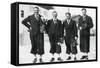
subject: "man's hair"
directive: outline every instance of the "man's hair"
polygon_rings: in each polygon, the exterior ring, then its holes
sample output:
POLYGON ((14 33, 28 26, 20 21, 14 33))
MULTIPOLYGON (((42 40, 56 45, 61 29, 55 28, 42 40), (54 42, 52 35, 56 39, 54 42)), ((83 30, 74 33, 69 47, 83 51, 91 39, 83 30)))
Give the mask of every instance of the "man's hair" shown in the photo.
POLYGON ((71 16, 71 13, 67 12, 64 14, 67 14, 71 16))
POLYGON ((52 13, 57 13, 57 11, 53 11, 52 13))
POLYGON ((83 10, 87 11, 86 8, 82 8, 81 10, 83 11, 83 10))
POLYGON ((36 8, 39 10, 39 7, 33 7, 33 9, 36 8))

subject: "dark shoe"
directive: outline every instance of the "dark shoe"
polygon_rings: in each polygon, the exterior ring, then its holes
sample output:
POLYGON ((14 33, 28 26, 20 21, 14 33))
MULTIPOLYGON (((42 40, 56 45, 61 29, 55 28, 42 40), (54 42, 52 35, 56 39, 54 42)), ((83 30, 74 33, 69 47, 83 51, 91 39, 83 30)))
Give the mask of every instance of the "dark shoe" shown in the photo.
POLYGON ((61 62, 63 61, 59 56, 58 60, 61 62))
POLYGON ((37 61, 37 58, 35 58, 33 62, 34 63, 38 62, 37 61))
POLYGON ((71 58, 70 55, 67 59, 68 60, 72 59, 71 58))
POLYGON ((76 59, 78 58, 74 57, 74 61, 78 60, 76 59))
POLYGON ((41 57, 40 59, 40 63, 43 63, 43 61, 41 57))
POLYGON ((54 60, 54 58, 52 58, 50 62, 53 62, 54 60))
POLYGON ((82 59, 84 59, 88 57, 89 56, 82 56, 81 60, 82 59))

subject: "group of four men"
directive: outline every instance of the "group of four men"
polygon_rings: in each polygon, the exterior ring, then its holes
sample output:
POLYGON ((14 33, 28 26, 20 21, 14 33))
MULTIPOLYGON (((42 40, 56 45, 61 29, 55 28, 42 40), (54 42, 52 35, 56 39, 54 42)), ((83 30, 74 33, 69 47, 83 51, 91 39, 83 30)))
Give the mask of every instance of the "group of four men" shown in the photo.
MULTIPOLYGON (((84 53, 84 54, 81 59, 86 59, 84 58, 88 59, 88 55, 90 44, 89 46, 90 34, 90 28, 94 27, 93 26, 92 20, 91 17, 86 14, 86 10, 84 7, 82 10, 83 16, 80 17, 78 26, 77 28, 76 23, 71 17, 71 13, 67 12, 68 13, 65 13, 66 18, 63 22, 63 24, 57 17, 57 13, 58 12, 54 11, 52 13, 53 18, 47 21, 46 21, 42 19, 40 14, 39 13, 39 7, 34 7, 33 10, 34 10, 34 14, 29 16, 22 21, 22 25, 23 24, 27 27, 29 32, 30 32, 30 38, 32 46, 31 51, 31 52, 35 57, 33 62, 36 63, 37 61, 36 54, 40 55, 40 57, 39 61, 43 63, 42 56, 44 53, 44 29, 47 34, 48 34, 51 48, 50 49, 50 53, 54 56, 55 53, 59 53, 57 54, 60 55, 61 51, 61 43, 63 43, 63 39, 65 40, 66 48, 66 52, 68 55, 67 61, 68 60, 72 59, 71 58, 70 54, 72 53, 72 54, 76 55, 77 53, 77 41, 76 43, 78 36, 78 34, 77 33, 79 28, 80 32, 80 51, 84 53)), ((58 58, 59 61, 63 61, 60 56, 58 58)), ((54 57, 52 57, 51 62, 53 62, 55 60, 54 57)), ((74 60, 76 60, 76 56, 75 55, 74 60)))

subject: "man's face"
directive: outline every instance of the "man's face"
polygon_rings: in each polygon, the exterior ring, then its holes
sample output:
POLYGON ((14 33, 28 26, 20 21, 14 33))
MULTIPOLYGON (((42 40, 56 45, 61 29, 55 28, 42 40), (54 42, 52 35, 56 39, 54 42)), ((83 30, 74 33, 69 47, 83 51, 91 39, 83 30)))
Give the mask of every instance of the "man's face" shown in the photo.
POLYGON ((54 15, 52 16, 56 18, 57 17, 57 13, 55 12, 51 14, 54 15))
POLYGON ((66 14, 66 19, 70 19, 72 17, 68 14, 66 14))
POLYGON ((39 9, 37 8, 35 8, 33 9, 35 14, 38 14, 39 13, 39 9))
POLYGON ((82 10, 82 14, 85 15, 86 15, 86 10, 82 10))

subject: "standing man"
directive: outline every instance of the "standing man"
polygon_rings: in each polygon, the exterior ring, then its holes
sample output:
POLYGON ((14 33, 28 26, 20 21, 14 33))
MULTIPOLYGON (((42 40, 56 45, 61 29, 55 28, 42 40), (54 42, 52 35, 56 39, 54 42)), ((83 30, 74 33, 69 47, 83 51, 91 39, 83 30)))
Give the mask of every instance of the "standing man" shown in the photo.
MULTIPOLYGON (((47 26, 46 27, 49 38, 50 43, 51 47, 50 52, 51 54, 52 52, 53 57, 55 53, 57 53, 59 55, 58 60, 61 61, 62 61, 61 57, 60 56, 61 50, 60 41, 62 37, 62 25, 61 21, 57 18, 57 12, 55 11, 52 12, 53 19, 49 20, 48 19, 47 26)), ((53 58, 52 56, 51 62, 53 62, 55 60, 54 57, 53 58)))
POLYGON ((35 57, 33 62, 36 63, 37 61, 36 55, 38 55, 36 54, 40 55, 40 60, 39 58, 40 62, 44 62, 42 60, 42 56, 44 53, 44 39, 43 30, 44 24, 41 18, 41 15, 39 13, 39 8, 38 7, 34 7, 33 10, 34 10, 34 14, 29 16, 22 21, 22 25, 23 24, 27 27, 29 32, 30 32, 30 38, 32 46, 31 51, 31 52, 35 57))
POLYGON ((84 8, 81 10, 83 15, 80 17, 79 22, 79 26, 78 26, 80 30, 80 51, 84 53, 84 54, 81 59, 86 59, 84 58, 88 59, 88 54, 90 50, 90 30, 93 26, 92 18, 85 13, 87 12, 85 8, 84 8))
POLYGON ((74 58, 75 61, 76 59, 77 49, 76 45, 75 41, 76 42, 78 35, 77 36, 77 31, 76 22, 71 19, 71 13, 67 12, 68 13, 65 13, 66 18, 64 22, 63 23, 63 31, 65 31, 65 35, 64 33, 65 37, 66 51, 66 52, 68 55, 67 61, 68 60, 72 59, 71 58, 71 56, 69 55, 73 54, 74 58))

